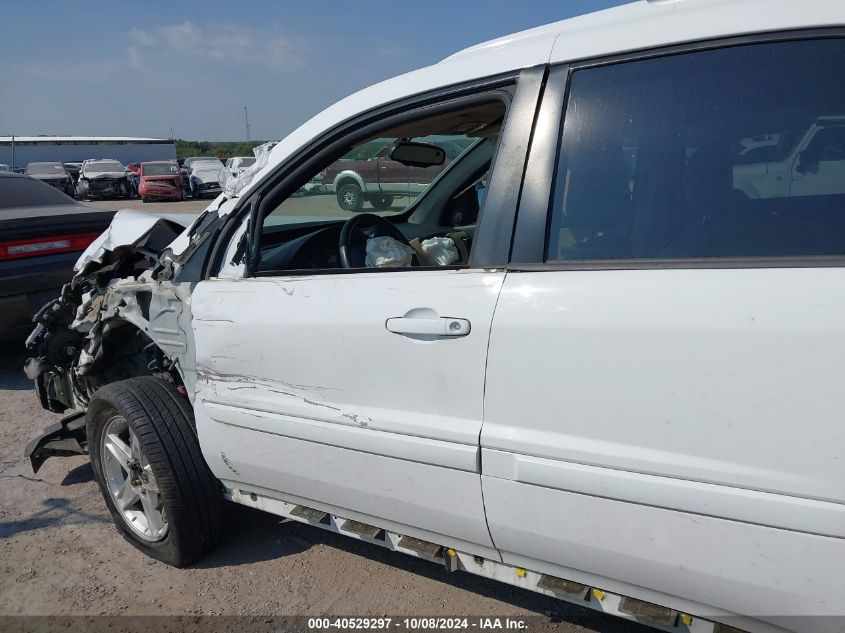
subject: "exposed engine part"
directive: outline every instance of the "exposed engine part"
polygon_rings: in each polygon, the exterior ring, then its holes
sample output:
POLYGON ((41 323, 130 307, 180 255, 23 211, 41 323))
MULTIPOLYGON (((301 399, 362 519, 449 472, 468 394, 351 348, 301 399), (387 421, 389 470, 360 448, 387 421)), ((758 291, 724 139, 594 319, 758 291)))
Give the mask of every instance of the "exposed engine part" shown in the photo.
POLYGON ((189 314, 183 317, 180 285, 171 282, 180 263, 166 247, 178 234, 180 227, 166 220, 145 214, 119 212, 126 221, 115 221, 106 233, 98 239, 99 247, 85 252, 77 265, 82 267, 72 281, 64 286, 59 297, 44 306, 35 317, 35 329, 27 340, 27 347, 36 354, 26 362, 25 372, 34 380, 42 405, 50 411, 84 410, 94 392, 107 383, 141 375, 157 375, 181 385, 180 356, 187 351, 186 333, 189 314))

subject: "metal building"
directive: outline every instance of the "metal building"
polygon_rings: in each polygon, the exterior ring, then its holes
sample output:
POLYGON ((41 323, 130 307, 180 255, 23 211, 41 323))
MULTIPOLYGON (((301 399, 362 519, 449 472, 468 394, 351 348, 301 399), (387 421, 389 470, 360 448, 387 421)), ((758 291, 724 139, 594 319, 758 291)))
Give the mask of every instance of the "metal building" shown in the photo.
POLYGON ((175 141, 171 139, 120 137, 53 136, 0 136, 0 164, 6 163, 16 169, 24 169, 29 162, 49 161, 72 162, 80 162, 86 159, 99 158, 116 159, 125 165, 132 162, 176 159, 175 141))

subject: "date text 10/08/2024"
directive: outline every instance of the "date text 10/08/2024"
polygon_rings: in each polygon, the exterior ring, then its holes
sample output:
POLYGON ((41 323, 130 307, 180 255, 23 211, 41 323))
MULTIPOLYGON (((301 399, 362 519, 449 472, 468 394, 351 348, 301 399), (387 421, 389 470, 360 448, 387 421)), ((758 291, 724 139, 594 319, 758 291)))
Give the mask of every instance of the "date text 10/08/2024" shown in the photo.
POLYGON ((362 617, 348 617, 344 618, 308 618, 308 629, 312 630, 327 629, 347 629, 386 630, 390 629, 413 630, 524 630, 528 627, 525 621, 517 618, 499 617, 479 617, 475 618, 459 617, 454 618, 434 617, 407 617, 401 618, 379 617, 370 618, 362 617))

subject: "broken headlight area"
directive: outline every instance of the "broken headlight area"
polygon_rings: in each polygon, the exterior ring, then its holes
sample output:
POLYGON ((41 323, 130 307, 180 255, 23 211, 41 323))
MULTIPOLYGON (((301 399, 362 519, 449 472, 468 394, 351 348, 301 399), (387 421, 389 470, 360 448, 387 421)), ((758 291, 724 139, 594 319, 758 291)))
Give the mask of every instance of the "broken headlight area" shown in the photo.
POLYGON ((175 323, 169 328, 151 326, 151 322, 161 322, 161 312, 178 315, 179 311, 172 306, 180 302, 169 280, 174 273, 174 260, 160 255, 184 227, 169 221, 142 213, 120 212, 107 231, 96 240, 77 262, 78 273, 63 287, 60 295, 41 309, 33 320, 36 326, 25 343, 33 355, 26 363, 25 372, 33 381, 43 408, 59 413, 71 410, 84 410, 94 392, 105 384, 138 375, 159 374, 178 378, 173 369, 173 357, 186 346, 175 323), (164 337, 157 330, 169 332, 164 337))
POLYGON ((33 355, 26 361, 25 372, 34 382, 42 406, 50 411, 71 414, 58 424, 48 428, 28 445, 27 452, 35 469, 49 456, 72 454, 85 450, 84 417, 80 418, 97 389, 112 382, 142 375, 154 375, 182 385, 183 365, 193 368, 193 361, 186 361, 190 314, 185 307, 193 283, 173 280, 183 264, 196 249, 193 242, 180 258, 174 257, 168 246, 185 228, 170 220, 138 212, 122 211, 117 214, 111 225, 82 255, 77 263, 77 272, 58 297, 43 307, 34 318, 35 328, 25 343, 33 355))

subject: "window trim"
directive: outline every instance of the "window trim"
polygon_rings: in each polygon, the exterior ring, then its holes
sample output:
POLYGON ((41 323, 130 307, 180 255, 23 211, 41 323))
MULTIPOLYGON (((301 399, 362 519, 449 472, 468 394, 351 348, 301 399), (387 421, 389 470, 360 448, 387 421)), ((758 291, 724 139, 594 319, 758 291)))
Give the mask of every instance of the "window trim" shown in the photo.
MULTIPOLYGON (((248 216, 252 222, 250 241, 254 245, 263 225, 255 221, 269 198, 290 195, 285 188, 291 188, 348 143, 350 138, 365 136, 369 128, 396 125, 402 121, 444 108, 448 108, 480 98, 485 99, 495 98, 497 90, 512 89, 501 139, 491 166, 491 174, 495 170, 510 172, 513 178, 517 177, 513 170, 519 167, 518 180, 521 184, 531 129, 525 126, 526 117, 532 122, 541 94, 546 69, 544 65, 448 86, 386 104, 342 121, 293 154, 260 182, 230 213, 204 270, 203 279, 213 278, 220 269, 227 248, 239 225, 248 216), (505 134, 512 141, 505 146, 505 134)), ((500 189, 508 189, 493 197, 494 187, 489 188, 479 215, 476 236, 483 229, 488 248, 473 250, 469 267, 504 267, 508 258, 518 197, 511 195, 510 179, 500 189)), ((283 276, 342 272, 346 269, 333 269, 325 271, 254 271, 248 266, 243 278, 262 276, 283 276)), ((407 269, 388 269, 394 272, 423 269, 416 267, 407 269)), ((405 213, 394 216, 400 219, 405 213)))
POLYGON ((517 272, 556 270, 613 270, 766 268, 839 267, 845 266, 845 255, 786 257, 736 257, 594 260, 564 261, 545 261, 546 247, 553 213, 556 189, 561 186, 557 174, 565 115, 572 76, 576 71, 634 61, 640 61, 662 57, 758 44, 825 39, 845 39, 845 27, 824 27, 818 28, 778 31, 698 41, 551 65, 548 85, 540 105, 540 112, 559 112, 559 126, 552 141, 539 142, 531 148, 526 166, 523 193, 517 213, 512 252, 506 270, 517 272), (565 81, 555 86, 554 80, 565 75, 565 81))

